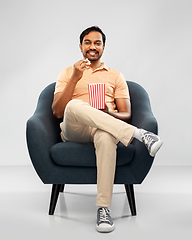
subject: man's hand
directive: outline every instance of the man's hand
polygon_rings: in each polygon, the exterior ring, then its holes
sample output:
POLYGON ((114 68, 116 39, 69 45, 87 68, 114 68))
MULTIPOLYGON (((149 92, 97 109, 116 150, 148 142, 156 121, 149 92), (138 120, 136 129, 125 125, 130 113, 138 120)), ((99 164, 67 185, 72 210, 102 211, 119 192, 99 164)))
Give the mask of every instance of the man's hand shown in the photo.
POLYGON ((73 67, 73 73, 71 78, 77 82, 82 78, 84 70, 85 71, 88 67, 89 69, 89 65, 91 64, 89 60, 87 59, 83 59, 85 60, 81 60, 74 64, 73 67))
POLYGON ((83 73, 89 66, 91 64, 89 60, 87 59, 83 59, 85 60, 81 60, 74 64, 73 68, 73 72, 72 76, 69 80, 63 92, 59 92, 55 94, 52 105, 52 108, 54 116, 58 118, 62 118, 63 117, 65 108, 67 104, 72 98, 74 90, 78 81, 82 78, 83 74, 83 73))
POLYGON ((118 119, 128 122, 130 122, 131 118, 131 104, 129 99, 124 99, 124 98, 122 99, 118 98, 120 99, 116 99, 116 104, 118 111, 119 112, 114 112, 109 110, 108 106, 105 103, 105 109, 99 109, 106 113, 118 119))

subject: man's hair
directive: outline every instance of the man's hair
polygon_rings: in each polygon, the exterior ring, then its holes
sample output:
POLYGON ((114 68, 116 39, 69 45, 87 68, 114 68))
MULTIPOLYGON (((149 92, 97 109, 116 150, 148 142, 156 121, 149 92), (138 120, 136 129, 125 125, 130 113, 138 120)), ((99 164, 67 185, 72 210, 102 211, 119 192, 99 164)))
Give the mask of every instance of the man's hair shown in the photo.
POLYGON ((102 30, 97 26, 94 26, 90 27, 86 29, 81 33, 80 38, 80 43, 82 46, 83 38, 91 32, 95 31, 96 32, 100 32, 102 34, 103 44, 104 45, 105 45, 106 39, 106 37, 102 30))

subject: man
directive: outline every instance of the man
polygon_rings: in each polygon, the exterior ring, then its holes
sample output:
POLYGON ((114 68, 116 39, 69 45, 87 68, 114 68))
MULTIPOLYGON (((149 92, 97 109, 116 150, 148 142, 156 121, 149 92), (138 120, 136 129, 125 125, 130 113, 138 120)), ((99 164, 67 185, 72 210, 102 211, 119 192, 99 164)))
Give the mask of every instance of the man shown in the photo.
POLYGON ((74 66, 64 69, 60 74, 57 81, 55 89, 54 98, 52 106, 53 114, 58 118, 63 118, 63 122, 61 125, 61 137, 63 141, 86 142, 94 142, 97 162, 97 199, 96 204, 98 207, 96 229, 100 232, 109 232, 114 230, 114 224, 108 208, 110 206, 113 188, 116 160, 116 152, 117 144, 120 140, 126 146, 135 138, 144 143, 148 149, 150 155, 154 156, 163 143, 157 135, 135 127, 127 123, 131 117, 131 107, 129 93, 125 79, 121 73, 113 69, 109 68, 103 63, 100 60, 104 50, 106 38, 105 35, 100 28, 93 26, 83 31, 80 36, 80 49, 83 55, 83 59, 75 63, 74 66), (105 83, 105 89, 106 106, 104 110, 99 110, 90 106, 89 100, 88 83, 105 83))

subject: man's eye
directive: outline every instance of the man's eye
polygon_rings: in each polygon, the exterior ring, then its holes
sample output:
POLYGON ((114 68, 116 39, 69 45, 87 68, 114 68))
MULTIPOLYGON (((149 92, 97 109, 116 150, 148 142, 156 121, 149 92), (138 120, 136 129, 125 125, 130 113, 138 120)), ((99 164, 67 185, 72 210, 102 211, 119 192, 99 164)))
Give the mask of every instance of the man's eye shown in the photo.
POLYGON ((90 42, 85 42, 86 45, 90 44, 88 43, 90 42))

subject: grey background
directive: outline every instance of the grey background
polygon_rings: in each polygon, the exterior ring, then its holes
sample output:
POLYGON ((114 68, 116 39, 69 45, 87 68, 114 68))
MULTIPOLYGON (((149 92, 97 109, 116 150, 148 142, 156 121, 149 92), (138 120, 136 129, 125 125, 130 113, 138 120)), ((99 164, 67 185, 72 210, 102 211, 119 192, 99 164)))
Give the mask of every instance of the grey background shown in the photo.
POLYGON ((192 38, 191 24, 192 20, 192 2, 188 0, 125 0, 112 1, 108 0, 86 1, 72 0, 68 1, 60 0, 0 0, 0 7, 0 49, 0 110, 1 114, 0 135, 0 165, 10 165, 31 164, 27 151, 25 136, 26 126, 26 121, 34 112, 39 94, 44 87, 55 81, 62 69, 71 65, 82 58, 79 48, 79 34, 86 28, 92 25, 97 25, 102 28, 107 36, 106 48, 102 59, 108 66, 121 71, 127 80, 131 80, 139 83, 146 89, 150 97, 154 114, 159 124, 159 133, 164 141, 164 145, 156 157, 155 165, 179 165, 192 163, 191 140, 192 129, 191 125, 192 111, 191 104, 192 50, 191 46, 192 38))

